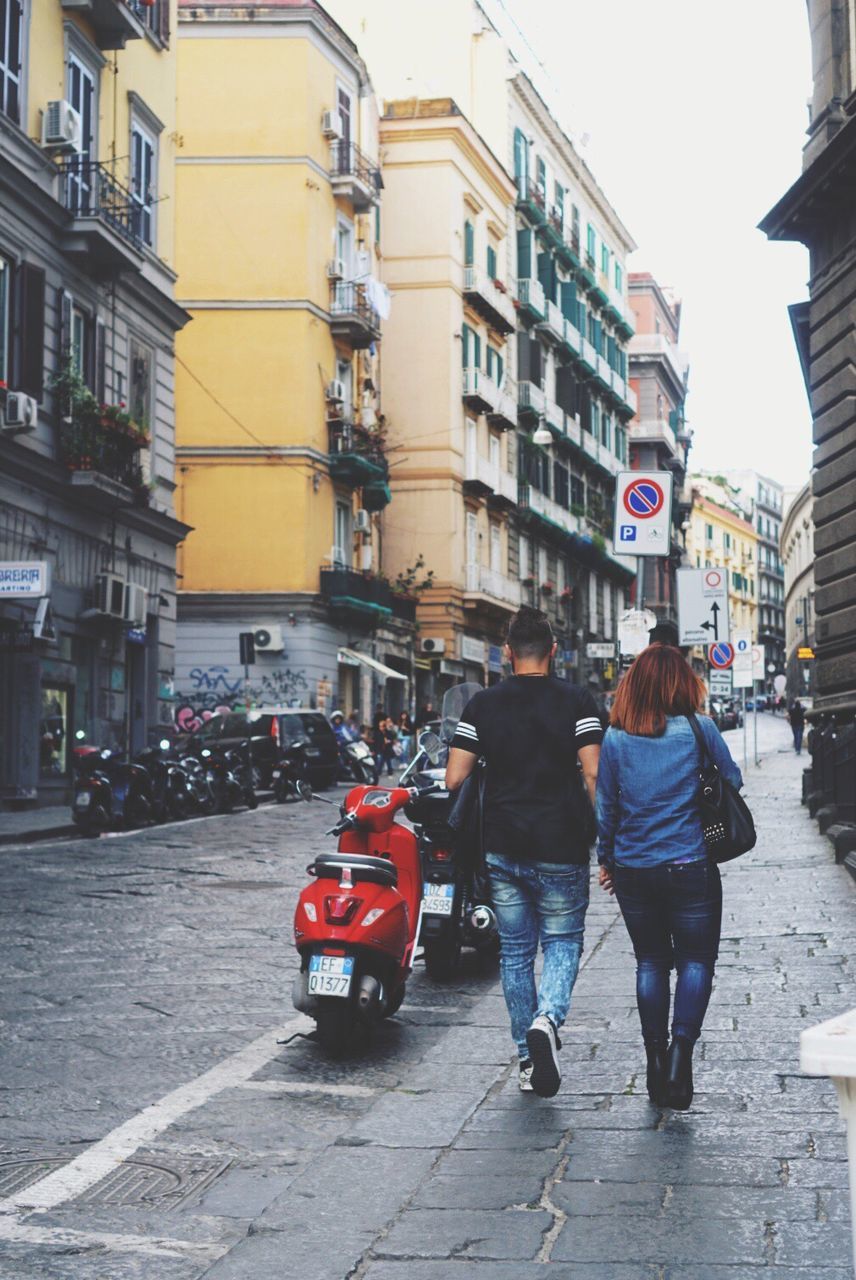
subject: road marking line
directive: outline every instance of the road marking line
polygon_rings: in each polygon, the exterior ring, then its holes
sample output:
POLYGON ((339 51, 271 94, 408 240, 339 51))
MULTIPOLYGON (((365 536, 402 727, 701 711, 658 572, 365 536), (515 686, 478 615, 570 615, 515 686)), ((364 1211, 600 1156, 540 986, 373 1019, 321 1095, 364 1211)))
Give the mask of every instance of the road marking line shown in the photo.
POLYGON ((86 1247, 101 1247, 117 1252, 130 1252, 157 1256, 180 1257, 195 1256, 202 1260, 214 1261, 228 1251, 230 1244, 194 1242, 164 1238, 151 1238, 107 1232, 83 1231, 60 1227, 45 1227, 19 1221, 12 1217, 0 1218, 0 1240, 12 1243, 28 1244, 65 1245, 78 1249, 86 1247))
POLYGON ((379 1090, 366 1086, 355 1085, 266 1080, 260 1081, 246 1080, 236 1087, 246 1090, 272 1094, 297 1094, 301 1095, 320 1094, 347 1097, 370 1097, 375 1095, 379 1090))
POLYGON ((22 1210, 47 1210, 78 1196, 115 1169, 139 1149, 148 1144, 183 1115, 201 1106, 222 1090, 241 1084, 280 1054, 282 1047, 278 1042, 312 1029, 315 1023, 304 1015, 299 1015, 282 1027, 269 1030, 197 1078, 175 1089, 114 1130, 66 1165, 0 1202, 0 1214, 22 1210))

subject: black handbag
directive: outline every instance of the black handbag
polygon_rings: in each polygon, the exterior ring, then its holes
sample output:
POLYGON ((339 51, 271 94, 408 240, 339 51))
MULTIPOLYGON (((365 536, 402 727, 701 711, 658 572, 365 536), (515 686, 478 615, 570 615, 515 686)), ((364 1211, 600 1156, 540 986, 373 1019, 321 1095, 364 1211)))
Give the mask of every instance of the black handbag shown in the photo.
POLYGON ((699 789, 698 802, 703 834, 708 853, 718 864, 734 859, 754 848, 757 838, 753 819, 747 804, 736 787, 723 776, 714 761, 695 715, 688 715, 688 719, 701 753, 699 769, 699 789))

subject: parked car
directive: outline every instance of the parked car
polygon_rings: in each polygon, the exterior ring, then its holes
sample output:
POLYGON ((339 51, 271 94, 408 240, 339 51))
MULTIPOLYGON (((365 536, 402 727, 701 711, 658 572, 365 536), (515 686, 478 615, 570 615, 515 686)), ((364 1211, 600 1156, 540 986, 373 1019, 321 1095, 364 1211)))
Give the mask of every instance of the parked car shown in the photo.
POLYGON ((732 698, 728 700, 711 700, 710 707, 712 717, 717 727, 722 731, 738 728, 742 722, 742 718, 739 706, 732 698))
POLYGON ((274 706, 246 712, 233 712, 215 715, 191 737, 193 747, 237 748, 244 740, 249 740, 253 774, 253 786, 257 791, 272 787, 272 774, 282 751, 301 741, 305 743, 306 775, 312 786, 319 791, 333 784, 338 772, 338 749, 334 733, 323 713, 311 708, 274 706))

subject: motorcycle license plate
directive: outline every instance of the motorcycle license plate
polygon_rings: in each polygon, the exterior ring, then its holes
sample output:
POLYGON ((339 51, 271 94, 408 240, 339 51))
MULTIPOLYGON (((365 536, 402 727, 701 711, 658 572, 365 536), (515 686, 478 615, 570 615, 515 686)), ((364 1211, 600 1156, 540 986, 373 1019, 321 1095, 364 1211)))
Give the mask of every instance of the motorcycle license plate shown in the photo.
POLYGON ((450 916, 452 913, 455 888, 454 884, 436 884, 425 882, 423 890, 423 913, 430 915, 450 916))
POLYGON ((305 755, 309 758, 318 758, 321 754, 321 749, 316 747, 306 747, 305 750, 305 755))
POLYGON ((74 808, 85 808, 89 806, 91 802, 91 796, 89 792, 78 792, 75 797, 74 808))
POLYGON ((308 991, 310 995, 344 997, 349 995, 353 976, 354 958, 349 956, 316 955, 310 956, 308 984, 308 991))

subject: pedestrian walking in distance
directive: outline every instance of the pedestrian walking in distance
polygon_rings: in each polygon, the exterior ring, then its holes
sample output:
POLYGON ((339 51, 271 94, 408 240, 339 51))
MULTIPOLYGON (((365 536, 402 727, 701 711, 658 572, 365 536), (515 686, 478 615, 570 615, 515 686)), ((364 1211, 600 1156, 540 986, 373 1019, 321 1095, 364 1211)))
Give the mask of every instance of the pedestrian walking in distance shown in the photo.
POLYGON ((802 742, 803 738, 805 722, 805 711, 799 699, 795 699, 791 705, 788 712, 788 718, 792 732, 794 748, 796 754, 801 755, 802 742))
POLYGON ((589 899, 589 850, 593 837, 593 804, 602 731, 592 694, 549 673, 556 643, 546 614, 525 606, 514 616, 507 633, 506 657, 511 663, 514 675, 473 697, 465 709, 452 740, 445 784, 454 790, 471 774, 479 757, 485 759, 484 834, 485 858, 501 942, 501 978, 518 1055, 520 1088, 553 1097, 561 1085, 558 1032, 566 1018, 582 952, 585 915, 589 899), (540 987, 536 990, 534 967, 539 941, 544 955, 540 987))
MULTIPOLYGON (((707 856, 698 809, 700 752, 688 716, 699 713, 705 696, 704 686, 676 648, 653 643, 636 658, 617 690, 601 755, 597 787, 598 852, 601 886, 616 895, 634 949, 637 965, 637 1001, 647 1058, 647 1088, 652 1103, 686 1110, 693 1097, 692 1056, 709 1002, 721 931, 722 893, 719 866, 707 856), (669 1044, 670 979, 673 966, 678 971, 669 1044)), ((711 755, 721 774, 736 786, 742 786, 742 777, 712 719, 699 714, 699 723, 711 755)))

